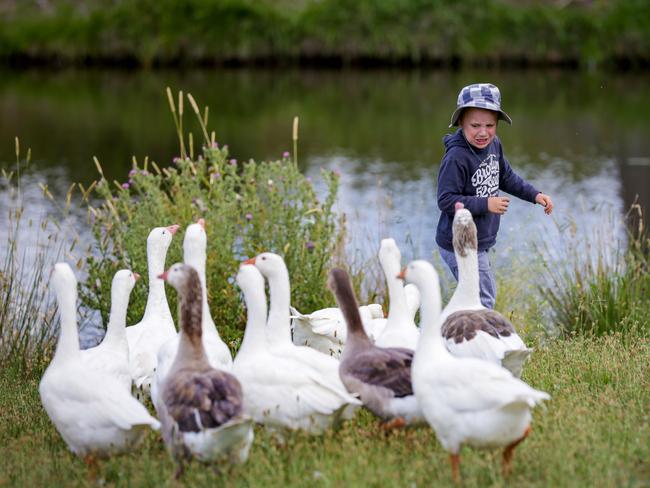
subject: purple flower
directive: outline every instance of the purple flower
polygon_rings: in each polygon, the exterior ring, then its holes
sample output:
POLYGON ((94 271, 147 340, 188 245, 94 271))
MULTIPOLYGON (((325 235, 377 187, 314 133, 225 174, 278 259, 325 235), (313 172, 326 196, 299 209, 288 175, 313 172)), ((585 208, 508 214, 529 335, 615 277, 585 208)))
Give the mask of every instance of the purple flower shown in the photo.
POLYGON ((307 182, 310 183, 312 182, 312 178, 309 176, 307 176, 306 179, 307 182))
POLYGON ((341 176, 341 172, 337 169, 334 169, 336 170, 332 170, 334 171, 332 172, 334 176, 339 177, 341 176))
POLYGON ((288 151, 284 151, 282 155, 283 158, 286 159, 290 157, 290 153, 288 151))
POLYGON ((216 149, 220 148, 219 147, 218 142, 214 141, 216 142, 211 143, 211 148, 216 149))
POLYGON ((251 213, 247 213, 245 216, 246 220, 250 221, 251 219, 252 221, 253 215, 251 213))
POLYGON ((130 178, 129 177, 128 184, 128 185, 132 185, 133 184, 133 180, 130 178))
POLYGON ((128 189, 130 186, 130 184, 126 182, 121 185, 123 189, 128 189))
POLYGON ((177 164, 181 162, 181 158, 179 157, 174 157, 172 161, 175 164, 177 164))
POLYGON ((220 179, 221 177, 221 173, 217 172, 212 174, 212 179, 217 180, 215 179, 220 179))
POLYGON ((150 175, 149 174, 148 171, 144 170, 142 170, 141 173, 141 175, 146 176, 150 175))
POLYGON ((137 175, 137 170, 133 169, 129 171, 128 176, 131 177, 135 175, 136 173, 137 175))
POLYGON ((230 163, 231 165, 235 165, 237 164, 237 160, 233 158, 234 159, 230 159, 230 163))
POLYGON ((305 243, 305 246, 308 251, 312 251, 315 247, 315 245, 313 241, 310 240, 305 243))

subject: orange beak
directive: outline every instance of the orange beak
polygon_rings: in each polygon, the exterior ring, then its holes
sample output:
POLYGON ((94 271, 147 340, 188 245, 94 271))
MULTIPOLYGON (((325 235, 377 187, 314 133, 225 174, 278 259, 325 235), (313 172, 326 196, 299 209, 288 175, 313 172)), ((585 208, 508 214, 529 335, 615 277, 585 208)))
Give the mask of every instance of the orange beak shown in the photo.
POLYGON ((140 279, 141 277, 141 275, 137 273, 133 273, 134 278, 136 281, 140 279))
POLYGON ((405 280, 406 271, 406 267, 401 270, 401 272, 395 277, 401 280, 405 280))
POLYGON ((205 219, 201 218, 196 222, 205 230, 206 226, 206 224, 205 219))
POLYGON ((243 262, 243 264, 251 265, 255 265, 256 259, 256 257, 253 257, 243 262))
POLYGON ((169 227, 168 225, 167 230, 169 230, 172 235, 173 235, 177 232, 180 227, 180 225, 176 224, 170 226, 169 227))
POLYGON ((168 277, 168 275, 167 271, 166 271, 159 275, 158 274, 158 278, 166 281, 168 277))

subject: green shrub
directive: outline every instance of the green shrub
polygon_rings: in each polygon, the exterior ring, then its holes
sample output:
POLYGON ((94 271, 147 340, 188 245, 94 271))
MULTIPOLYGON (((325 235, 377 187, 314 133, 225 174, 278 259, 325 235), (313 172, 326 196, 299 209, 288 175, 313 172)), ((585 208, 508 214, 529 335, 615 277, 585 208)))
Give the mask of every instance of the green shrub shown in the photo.
MULTIPOLYGON (((567 229, 570 237, 561 251, 567 259, 563 265, 545 267, 550 285, 543 287, 542 294, 549 302, 557 326, 562 335, 585 334, 602 335, 617 331, 625 333, 634 331, 646 335, 650 318, 650 261, 649 257, 650 241, 642 226, 629 230, 627 246, 619 240, 615 240, 613 250, 610 240, 598 234, 593 238, 578 240, 572 226, 567 229)), ((545 255, 552 254, 546 249, 545 255)))
MULTIPOLYGON (((322 172, 328 193, 323 202, 319 200, 310 181, 301 174, 295 162, 286 152, 282 160, 263 162, 238 162, 228 157, 227 146, 220 147, 209 139, 202 119, 206 144, 197 158, 192 157, 192 143, 186 144, 182 132, 182 121, 176 117, 181 143, 181 156, 169 168, 160 168, 154 163, 134 164, 128 183, 109 182, 103 176, 92 191, 103 203, 89 208, 95 242, 93 255, 88 258, 88 279, 80 292, 84 305, 101 311, 106 321, 109 304, 111 276, 120 268, 126 267, 147 276, 146 240, 151 228, 179 224, 184 227, 201 217, 205 219, 208 239, 207 260, 207 284, 212 315, 224 339, 234 348, 243 331, 244 316, 239 294, 234 284, 234 277, 242 260, 264 251, 276 252, 285 258, 292 282, 292 304, 302 310, 311 311, 334 302, 325 287, 330 261, 337 251, 342 231, 337 224, 337 217, 332 208, 337 195, 338 175, 328 172, 322 172), (184 147, 190 148, 188 157, 184 147)), ((132 295, 128 316, 129 323, 136 323, 143 313, 147 292, 146 286, 137 286, 132 295)), ((182 260, 183 233, 179 232, 174 238, 167 255, 166 266, 182 260)), ((175 293, 168 293, 170 305, 175 308, 175 293)))

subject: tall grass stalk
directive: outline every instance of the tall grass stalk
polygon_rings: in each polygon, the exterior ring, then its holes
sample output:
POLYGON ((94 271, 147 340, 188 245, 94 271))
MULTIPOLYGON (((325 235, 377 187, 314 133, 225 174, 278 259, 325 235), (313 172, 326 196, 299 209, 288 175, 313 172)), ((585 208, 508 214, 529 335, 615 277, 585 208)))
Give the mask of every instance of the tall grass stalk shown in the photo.
MULTIPOLYGON (((2 246, 3 253, 0 264, 0 366, 12 365, 22 371, 41 367, 51 354, 58 328, 54 296, 48 291, 49 275, 52 264, 65 257, 70 257, 76 241, 71 245, 61 237, 67 234, 60 231, 58 224, 47 218, 38 222, 26 217, 20 172, 21 167, 29 164, 30 150, 26 159, 21 159, 18 138, 16 138, 16 153, 17 161, 15 174, 3 171, 1 183, 6 189, 10 202, 6 217, 7 239, 2 246)), ((71 203, 71 189, 66 197, 66 209, 71 203)), ((50 193, 44 186, 44 194, 50 193)))

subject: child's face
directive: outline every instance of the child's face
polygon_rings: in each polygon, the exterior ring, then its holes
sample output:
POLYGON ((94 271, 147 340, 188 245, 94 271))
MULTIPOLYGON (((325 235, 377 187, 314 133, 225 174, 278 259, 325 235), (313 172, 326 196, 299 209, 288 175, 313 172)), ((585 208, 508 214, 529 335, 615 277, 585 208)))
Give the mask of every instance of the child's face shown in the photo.
POLYGON ((483 149, 491 143, 496 135, 497 123, 497 113, 493 111, 479 108, 468 108, 463 111, 460 122, 460 126, 464 133, 466 140, 473 146, 479 149, 483 149))

